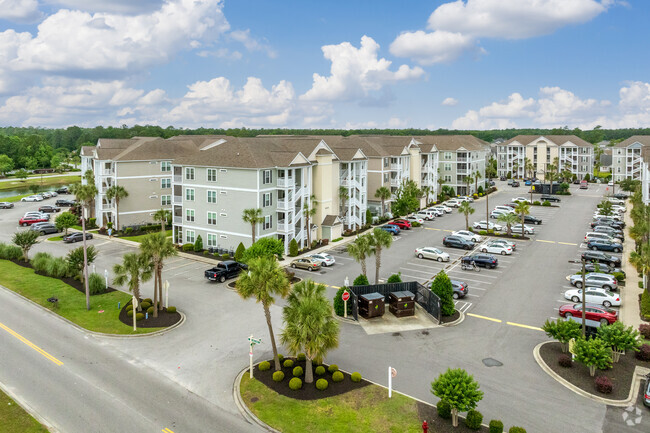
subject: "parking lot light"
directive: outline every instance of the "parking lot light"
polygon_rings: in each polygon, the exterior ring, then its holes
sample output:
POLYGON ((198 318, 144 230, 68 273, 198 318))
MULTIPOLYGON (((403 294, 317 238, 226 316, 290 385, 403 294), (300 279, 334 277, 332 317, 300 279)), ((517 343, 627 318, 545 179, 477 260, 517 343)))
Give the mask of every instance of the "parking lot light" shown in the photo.
POLYGON ((585 270, 586 264, 586 260, 583 258, 581 258, 581 261, 569 260, 569 263, 582 263, 582 285, 581 289, 582 295, 582 330, 583 338, 586 338, 586 286, 585 288, 586 282, 586 268, 585 270))

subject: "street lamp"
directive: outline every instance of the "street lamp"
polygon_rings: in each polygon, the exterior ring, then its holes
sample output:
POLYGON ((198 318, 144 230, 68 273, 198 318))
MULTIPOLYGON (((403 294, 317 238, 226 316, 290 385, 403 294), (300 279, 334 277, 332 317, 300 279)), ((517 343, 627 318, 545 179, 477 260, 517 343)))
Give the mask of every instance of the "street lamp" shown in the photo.
POLYGON ((582 285, 581 289, 582 299, 582 330, 583 338, 586 338, 586 286, 585 288, 586 282, 585 283, 586 275, 586 269, 585 271, 586 261, 584 257, 579 261, 573 260, 569 260, 569 263, 582 263, 582 285))

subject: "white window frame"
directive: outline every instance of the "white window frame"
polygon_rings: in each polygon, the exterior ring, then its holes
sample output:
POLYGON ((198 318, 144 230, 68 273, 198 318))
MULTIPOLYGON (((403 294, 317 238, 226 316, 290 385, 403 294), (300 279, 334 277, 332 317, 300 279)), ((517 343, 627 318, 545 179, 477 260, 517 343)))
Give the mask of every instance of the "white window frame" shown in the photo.
POLYGON ((166 189, 171 188, 171 178, 162 178, 161 181, 161 189, 166 189))
POLYGON ((213 212, 209 211, 211 212, 207 212, 207 224, 210 225, 216 225, 217 223, 217 212, 213 212))
POLYGON ((217 169, 213 169, 209 168, 207 170, 207 181, 210 182, 217 182, 217 169))
POLYGON ((185 179, 188 180, 195 180, 195 171, 194 167, 186 167, 185 170, 185 179))
POLYGON ((453 159, 452 152, 444 152, 444 156, 443 154, 444 160, 451 160, 453 159))
POLYGON ((447 182, 451 182, 452 180, 452 176, 450 175, 444 175, 444 181, 447 182))
POLYGON ((444 166, 444 171, 451 171, 452 169, 452 164, 450 163, 445 163, 444 166))
POLYGON ((188 229, 185 234, 186 235, 185 237, 186 243, 194 243, 196 240, 196 234, 194 230, 190 230, 188 229))
POLYGON ((270 184, 273 182, 272 171, 270 170, 263 170, 262 175, 262 183, 265 185, 270 184))
POLYGON ((161 172, 171 172, 171 162, 169 161, 162 161, 161 164, 161 172))
POLYGON ((185 200, 188 201, 195 201, 195 189, 193 188, 186 188, 185 191, 185 200), (191 199, 190 197, 191 195, 191 199))
POLYGON ((208 190, 206 194, 207 203, 217 204, 217 191, 213 190, 208 190), (212 192, 214 200, 215 201, 211 201, 210 199, 211 195, 212 192))
POLYGON ((264 215, 263 230, 267 230, 272 228, 272 215, 266 215, 265 217, 264 215))
POLYGON ((186 209, 185 216, 185 220, 188 222, 194 222, 195 220, 195 210, 193 209, 186 209))
POLYGON ((216 247, 217 245, 217 236, 216 234, 208 233, 207 236, 207 247, 216 247))
POLYGON ((263 196, 263 202, 262 207, 267 207, 272 206, 272 193, 264 193, 263 196))
POLYGON ((171 205, 172 201, 171 195, 161 195, 161 206, 164 206, 171 205))

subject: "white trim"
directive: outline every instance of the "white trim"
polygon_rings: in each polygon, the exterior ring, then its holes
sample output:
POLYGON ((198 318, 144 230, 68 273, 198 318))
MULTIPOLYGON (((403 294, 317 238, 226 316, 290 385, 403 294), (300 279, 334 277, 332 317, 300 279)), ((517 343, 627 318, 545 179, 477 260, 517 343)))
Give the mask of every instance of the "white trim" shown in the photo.
MULTIPOLYGON (((174 225, 180 227, 183 229, 189 228, 190 229, 196 230, 200 230, 208 232, 208 231, 213 233, 233 235, 234 236, 240 236, 252 239, 252 235, 249 233, 248 235, 239 233, 219 230, 216 230, 212 228, 208 229, 202 227, 183 225, 176 224, 174 225)), ((264 237, 273 234, 277 234, 277 232, 275 233, 265 234, 264 237)))
MULTIPOLYGON (((137 214, 142 213, 155 212, 160 209, 151 209, 147 210, 135 211, 123 212, 119 212, 120 215, 124 215, 137 214)), ((109 212, 111 211, 106 211, 109 212)))
POLYGON ((166 177, 171 179, 172 175, 168 174, 159 174, 155 175, 137 176, 118 176, 120 177, 113 175, 114 176, 108 175, 102 175, 102 177, 112 177, 116 179, 129 179, 150 178, 157 178, 166 177))

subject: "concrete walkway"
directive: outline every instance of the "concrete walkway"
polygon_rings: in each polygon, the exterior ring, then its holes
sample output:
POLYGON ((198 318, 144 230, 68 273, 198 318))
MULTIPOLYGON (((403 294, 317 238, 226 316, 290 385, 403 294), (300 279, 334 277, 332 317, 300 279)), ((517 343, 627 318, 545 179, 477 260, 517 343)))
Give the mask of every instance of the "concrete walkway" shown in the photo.
POLYGON ((630 262, 629 257, 631 252, 635 250, 635 242, 631 237, 629 233, 629 228, 634 224, 630 216, 631 210, 629 208, 623 217, 627 227, 624 245, 624 253, 622 257, 622 268, 626 275, 625 287, 620 289, 621 300, 622 302, 619 313, 619 319, 626 325, 637 329, 642 322, 640 318, 640 311, 638 299, 639 294, 641 294, 643 289, 639 288, 638 284, 640 280, 637 270, 630 262))

